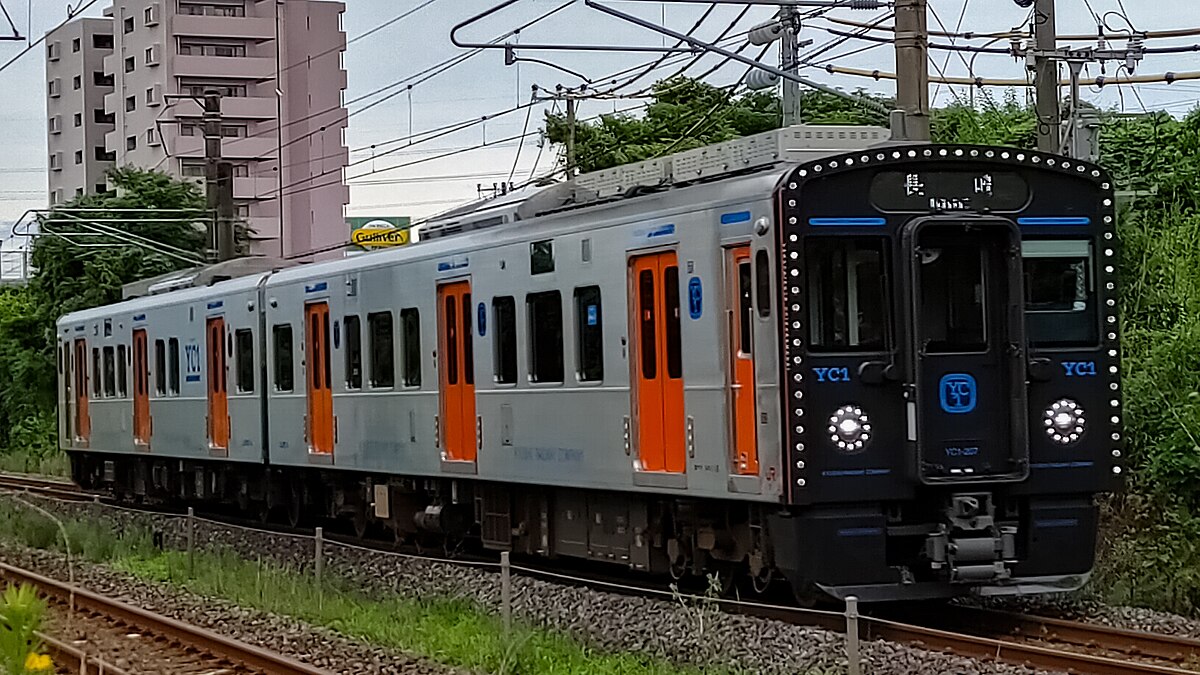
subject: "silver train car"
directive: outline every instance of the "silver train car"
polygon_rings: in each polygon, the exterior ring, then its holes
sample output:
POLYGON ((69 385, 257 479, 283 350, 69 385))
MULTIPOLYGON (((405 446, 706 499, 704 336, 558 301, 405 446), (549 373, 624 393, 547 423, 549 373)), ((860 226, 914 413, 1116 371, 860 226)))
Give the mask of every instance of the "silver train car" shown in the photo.
POLYGON ((1113 186, 1101 169, 1074 160, 1002 148, 889 145, 880 129, 794 127, 469 206, 423 227, 418 244, 342 260, 258 271, 63 316, 58 323, 60 438, 79 484, 137 501, 226 505, 290 523, 345 518, 358 533, 391 531, 398 540, 602 561, 653 573, 747 575, 760 587, 782 576, 802 595, 814 591, 869 600, 1065 591, 1084 585, 1093 565, 1097 519, 1094 498, 1120 481, 1122 445, 1113 186))

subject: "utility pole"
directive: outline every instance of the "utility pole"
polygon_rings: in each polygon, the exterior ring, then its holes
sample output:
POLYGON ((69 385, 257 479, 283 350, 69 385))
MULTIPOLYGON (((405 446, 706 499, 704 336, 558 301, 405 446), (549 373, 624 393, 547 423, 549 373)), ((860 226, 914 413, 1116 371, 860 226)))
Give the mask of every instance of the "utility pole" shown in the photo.
POLYGON ((1057 60, 1053 56, 1057 50, 1057 37, 1055 7, 1055 0, 1036 0, 1033 22, 1036 54, 1034 59, 1036 98, 1036 110, 1038 118, 1038 151, 1057 154, 1061 151, 1059 92, 1057 60))
POLYGON ((204 95, 203 121, 205 144, 205 168, 207 207, 213 217, 211 237, 217 252, 217 259, 221 262, 233 259, 236 254, 235 248, 232 164, 222 161, 222 131, 221 94, 209 89, 204 95))
POLYGON ((897 111, 893 116, 893 139, 928 143, 931 139, 928 58, 927 0, 896 0, 895 7, 896 21, 895 44, 897 71, 897 111))
POLYGON ((566 97, 566 119, 568 127, 568 134, 566 146, 566 176, 567 180, 573 179, 576 174, 576 107, 577 103, 576 99, 571 92, 567 92, 566 97))
MULTIPOLYGON (((781 39, 781 69, 794 74, 799 74, 799 62, 800 44, 798 36, 801 28, 799 14, 794 6, 786 6, 780 9, 780 19, 784 29, 781 39)), ((784 79, 782 92, 783 126, 787 127, 800 124, 802 120, 800 84, 794 80, 784 79)))

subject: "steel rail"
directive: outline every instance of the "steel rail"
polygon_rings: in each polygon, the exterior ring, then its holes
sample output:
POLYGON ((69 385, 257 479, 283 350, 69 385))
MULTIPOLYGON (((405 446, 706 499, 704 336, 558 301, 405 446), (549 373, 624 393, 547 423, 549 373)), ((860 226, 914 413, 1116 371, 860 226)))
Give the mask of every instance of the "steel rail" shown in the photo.
POLYGON ((333 675, 328 671, 305 664, 291 658, 211 632, 207 630, 55 580, 0 562, 0 577, 16 583, 30 584, 43 593, 63 602, 73 601, 76 610, 96 613, 138 628, 152 634, 227 660, 268 675, 333 675))

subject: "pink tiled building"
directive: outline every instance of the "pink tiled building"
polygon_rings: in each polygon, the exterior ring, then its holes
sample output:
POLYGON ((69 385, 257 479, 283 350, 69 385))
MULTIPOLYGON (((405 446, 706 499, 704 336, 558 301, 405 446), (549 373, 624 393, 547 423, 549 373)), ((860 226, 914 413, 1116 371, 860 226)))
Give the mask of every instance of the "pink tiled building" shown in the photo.
POLYGON ((289 256, 346 241, 344 209, 349 197, 343 174, 349 157, 343 139, 347 116, 342 100, 347 78, 340 61, 347 41, 340 25, 344 3, 316 0, 116 0, 103 19, 78 19, 47 36, 48 105, 50 134, 50 200, 54 204, 103 187, 103 171, 114 164, 158 169, 177 176, 204 179, 204 142, 199 99, 210 89, 222 93, 222 155, 234 164, 236 213, 251 227, 254 254, 289 256))

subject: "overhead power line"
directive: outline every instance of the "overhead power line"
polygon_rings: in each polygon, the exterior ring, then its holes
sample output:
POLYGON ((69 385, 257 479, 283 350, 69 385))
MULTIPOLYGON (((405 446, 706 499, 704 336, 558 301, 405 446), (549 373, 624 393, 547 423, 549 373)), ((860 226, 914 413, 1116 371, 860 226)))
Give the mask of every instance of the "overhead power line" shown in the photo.
POLYGON ((99 0, 89 0, 86 4, 76 10, 66 19, 35 41, 29 43, 23 50, 0 66, 0 72, 2 72, 14 64, 20 59, 43 43, 49 33, 54 31, 61 27, 99 2, 99 0))
MULTIPOLYGON (((1081 80, 1082 85, 1101 87, 1116 84, 1169 83, 1194 80, 1200 80, 1200 71, 1189 71, 1116 78, 1102 76, 1081 80)), ((944 84, 979 86, 1018 87, 1032 87, 1033 83, 1025 79, 1012 79, 957 77, 938 77, 931 77, 929 81, 944 84)), ((825 65, 820 68, 831 74, 841 74, 881 80, 896 80, 895 73, 879 70, 871 70, 825 65)), ((1070 79, 1062 79, 1059 85, 1070 86, 1070 79)))

